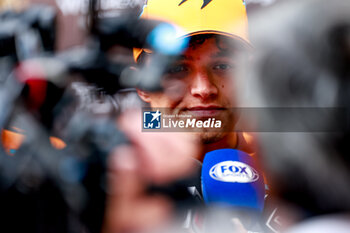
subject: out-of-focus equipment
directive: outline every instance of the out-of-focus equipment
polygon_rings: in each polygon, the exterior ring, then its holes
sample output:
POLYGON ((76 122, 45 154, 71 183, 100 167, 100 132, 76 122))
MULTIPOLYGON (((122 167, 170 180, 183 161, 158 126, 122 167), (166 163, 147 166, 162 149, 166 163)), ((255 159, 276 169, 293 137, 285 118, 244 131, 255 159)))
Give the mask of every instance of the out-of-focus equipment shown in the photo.
POLYGON ((1 14, 0 51, 1 51, 0 62, 2 68, 0 91, 0 126, 2 130, 2 142, 0 150, 0 200, 2 208, 0 216, 3 221, 2 229, 18 232, 24 231, 31 232, 80 232, 86 228, 88 232, 100 232, 104 212, 106 160, 108 154, 112 147, 121 143, 125 140, 112 121, 95 121, 94 117, 87 114, 81 114, 80 120, 85 123, 65 128, 69 134, 63 138, 65 142, 58 138, 50 137, 54 132, 54 125, 61 123, 58 119, 63 115, 67 114, 74 103, 74 99, 67 91, 70 82, 68 74, 70 67, 55 55, 55 40, 56 12, 49 6, 36 6, 20 13, 8 11, 1 14))
POLYGON ((151 91, 160 90, 160 80, 166 66, 171 61, 173 57, 181 53, 186 47, 188 43, 184 38, 179 40, 175 38, 176 30, 173 25, 161 21, 140 19, 134 16, 124 16, 122 17, 117 17, 101 19, 97 22, 95 28, 92 30, 94 41, 89 47, 76 51, 72 51, 67 54, 63 55, 65 61, 72 60, 69 63, 70 69, 74 72, 82 73, 87 81, 95 84, 104 90, 109 94, 113 94, 122 88, 129 87, 137 87, 151 91), (126 59, 117 62, 109 58, 113 55, 111 50, 120 48, 121 47, 125 49, 140 48, 148 48, 155 52, 156 55, 151 65, 144 67, 141 72, 137 73, 134 69, 129 69, 131 62, 126 59))
POLYGON ((169 55, 174 56, 183 50, 185 44, 159 44, 165 40, 171 41, 174 30, 172 26, 161 21, 140 20, 136 17, 127 15, 118 17, 102 19, 98 18, 98 1, 91 0, 90 43, 80 48, 59 54, 55 53, 55 42, 56 12, 49 6, 34 6, 20 13, 8 11, 0 14, 0 126, 2 130, 2 143, 0 149, 0 203, 2 207, 0 216, 4 223, 3 229, 10 229, 14 232, 100 232, 104 214, 105 196, 108 189, 106 182, 106 161, 111 150, 116 146, 127 142, 127 138, 119 131, 115 123, 113 112, 99 116, 93 113, 77 109, 78 100, 71 89, 72 80, 78 76, 78 80, 94 85, 101 95, 114 94, 123 87, 122 77, 126 86, 137 87, 141 86, 146 89, 154 90, 159 88, 160 76, 162 67, 152 67, 152 73, 143 73, 142 82, 132 81, 133 75, 129 67, 134 62, 118 58, 121 48, 147 47, 158 53, 162 65, 166 64, 169 55))
POLYGON ((22 60, 37 56, 42 55, 42 52, 53 52, 55 43, 56 34, 56 12, 52 7, 41 5, 39 5, 20 13, 11 11, 5 11, 0 14, 1 23, 0 36, 0 55, 1 57, 9 55, 15 56, 18 60, 22 60))
MULTIPOLYGON (((265 187, 264 178, 254 159, 243 151, 232 149, 222 149, 209 152, 205 155, 202 168, 202 186, 204 202, 210 207, 214 207, 218 210, 224 210, 223 213, 226 213, 226 225, 231 222, 229 219, 237 218, 243 225, 247 229, 253 231, 258 231, 259 223, 264 205, 265 187)), ((212 218, 216 219, 214 215, 209 218, 208 226, 212 230, 218 226, 212 218)))

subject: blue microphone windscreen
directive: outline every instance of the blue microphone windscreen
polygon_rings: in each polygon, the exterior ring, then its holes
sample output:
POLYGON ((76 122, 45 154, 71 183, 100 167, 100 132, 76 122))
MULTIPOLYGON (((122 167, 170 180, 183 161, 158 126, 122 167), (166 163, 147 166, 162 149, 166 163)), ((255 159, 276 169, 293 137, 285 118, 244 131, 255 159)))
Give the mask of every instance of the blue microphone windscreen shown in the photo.
POLYGON ((239 208, 245 208, 255 210, 262 211, 264 205, 265 187, 263 175, 257 171, 259 170, 254 159, 245 152, 233 149, 221 149, 208 152, 205 156, 202 167, 202 188, 204 201, 207 203, 220 203, 239 208))

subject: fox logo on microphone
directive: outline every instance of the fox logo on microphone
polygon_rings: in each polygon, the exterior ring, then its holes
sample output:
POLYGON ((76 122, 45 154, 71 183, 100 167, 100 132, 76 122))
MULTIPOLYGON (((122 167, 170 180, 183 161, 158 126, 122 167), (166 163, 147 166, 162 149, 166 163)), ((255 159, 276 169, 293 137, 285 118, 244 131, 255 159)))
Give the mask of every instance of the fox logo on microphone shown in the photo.
POLYGON ((210 170, 209 173, 210 177, 216 180, 224 182, 241 183, 250 183, 255 181, 259 179, 259 175, 257 171, 255 169, 248 165, 244 163, 236 161, 224 161, 214 165, 210 170))
POLYGON ((236 208, 247 208, 251 210, 255 210, 260 213, 262 212, 264 206, 265 186, 263 176, 259 169, 259 167, 254 158, 242 151, 227 148, 227 149, 214 150, 205 154, 202 167, 202 192, 205 203, 218 203, 230 205, 236 208))

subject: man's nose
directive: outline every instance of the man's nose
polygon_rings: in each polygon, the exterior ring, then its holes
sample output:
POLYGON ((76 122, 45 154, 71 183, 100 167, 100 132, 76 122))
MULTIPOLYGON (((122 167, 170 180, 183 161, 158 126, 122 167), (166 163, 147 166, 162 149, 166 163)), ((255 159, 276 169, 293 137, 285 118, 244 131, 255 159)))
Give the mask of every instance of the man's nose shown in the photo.
POLYGON ((213 79, 207 72, 198 72, 193 78, 191 85, 191 94, 195 97, 204 99, 211 98, 217 95, 218 94, 218 90, 214 80, 213 79))

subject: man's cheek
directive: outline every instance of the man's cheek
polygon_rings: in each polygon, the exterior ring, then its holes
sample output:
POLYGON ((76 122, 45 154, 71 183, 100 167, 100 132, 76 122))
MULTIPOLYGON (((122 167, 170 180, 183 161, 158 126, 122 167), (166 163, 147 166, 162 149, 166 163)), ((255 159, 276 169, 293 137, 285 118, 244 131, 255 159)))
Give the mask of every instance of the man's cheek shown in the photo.
POLYGON ((172 80, 174 81, 169 81, 165 84, 164 85, 163 92, 165 96, 167 96, 168 99, 174 102, 181 101, 179 100, 183 99, 186 94, 186 92, 187 88, 185 83, 179 80, 172 80))
POLYGON ((228 91, 224 93, 225 98, 225 102, 226 102, 228 107, 232 108, 236 107, 237 103, 237 93, 233 90, 235 89, 232 89, 228 90, 228 91))

